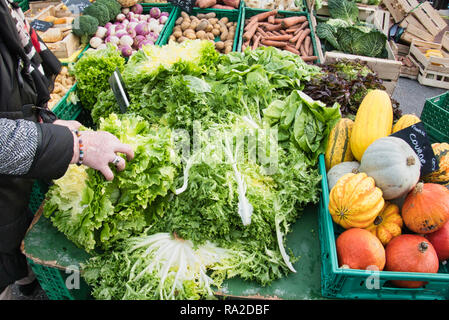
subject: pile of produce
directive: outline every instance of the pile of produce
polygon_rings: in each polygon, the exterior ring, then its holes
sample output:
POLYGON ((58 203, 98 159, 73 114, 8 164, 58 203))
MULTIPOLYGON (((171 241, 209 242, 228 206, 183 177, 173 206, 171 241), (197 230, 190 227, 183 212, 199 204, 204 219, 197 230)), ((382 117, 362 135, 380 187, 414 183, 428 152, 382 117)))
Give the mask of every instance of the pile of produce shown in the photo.
POLYGON ((272 10, 275 9, 286 11, 298 11, 303 12, 307 11, 306 7, 302 1, 298 0, 273 0, 275 1, 267 0, 245 0, 245 5, 250 8, 256 8, 272 10))
POLYGON ((239 8, 240 4, 240 0, 196 0, 195 3, 195 7, 204 8, 223 9, 230 10, 234 10, 239 8))
POLYGON ((386 48, 387 37, 373 25, 369 24, 365 22, 359 21, 359 10, 355 2, 348 0, 329 0, 328 5, 330 17, 327 21, 318 23, 316 30, 317 35, 322 41, 327 51, 336 50, 345 53, 363 56, 381 58, 386 56, 386 48))
POLYGON ((255 15, 250 18, 245 20, 244 32, 242 36, 243 40, 242 48, 243 52, 247 48, 255 49, 261 46, 270 46, 291 52, 297 55, 301 56, 302 60, 308 62, 312 62, 318 59, 314 54, 312 40, 309 26, 309 22, 306 16, 299 16, 281 17, 278 13, 278 9, 270 10, 255 15))
POLYGON ((124 57, 129 57, 144 45, 154 45, 157 41, 169 17, 169 12, 162 12, 160 8, 156 7, 151 8, 149 14, 144 14, 142 5, 137 4, 129 8, 128 7, 122 8, 116 0, 98 0, 94 3, 85 9, 82 16, 78 17, 74 22, 74 27, 73 32, 77 35, 89 38, 89 44, 92 49, 101 49, 106 47, 109 43, 115 45, 124 57))
MULTIPOLYGON (((325 155, 329 186, 329 211, 334 222, 344 230, 336 239, 337 253, 340 267, 364 270, 374 266, 379 270, 436 273, 439 268, 439 263, 449 259, 448 249, 449 245, 449 161, 449 143, 433 143, 432 147, 440 167, 438 171, 425 175, 421 175, 421 162, 414 150, 404 140, 390 135, 421 121, 416 115, 408 114, 404 115, 393 125, 393 111, 390 99, 386 92, 378 89, 369 92, 364 98, 357 112, 355 119, 342 118, 331 131, 325 155)), ((417 288, 426 284, 420 281, 392 281, 392 285, 398 287, 417 288)))
POLYGON ((51 109, 64 97, 67 92, 71 89, 75 82, 75 77, 70 74, 67 66, 63 66, 60 72, 55 79, 54 89, 50 95, 50 99, 47 105, 51 109))
POLYGON ((189 40, 179 44, 174 42, 164 46, 143 46, 121 69, 130 98, 130 106, 125 114, 121 114, 112 91, 107 87, 107 72, 94 64, 96 56, 102 59, 113 51, 109 48, 97 50, 80 59, 76 66, 78 78, 86 78, 94 71, 96 92, 88 91, 88 95, 96 102, 91 112, 98 129, 111 132, 134 147, 136 155, 123 172, 116 172, 114 181, 107 181, 95 170, 74 166, 50 188, 44 212, 54 225, 78 246, 93 256, 83 264, 83 274, 97 299, 198 299, 211 297, 225 279, 237 277, 267 285, 295 270, 293 264, 298 257, 291 256, 284 239, 307 205, 318 201, 320 176, 317 167, 318 154, 325 152, 329 131, 340 120, 339 105, 328 107, 323 103, 312 99, 302 91, 307 81, 320 72, 319 67, 307 64, 297 55, 270 47, 220 55, 210 41, 189 40))
MULTIPOLYGON (((370 90, 378 89, 385 90, 382 79, 380 79, 374 71, 368 67, 366 62, 358 59, 353 60, 341 59, 334 63, 318 64, 323 72, 311 78, 304 90, 304 92, 314 99, 325 103, 326 105, 331 106, 336 102, 340 104, 342 115, 353 120, 363 99, 370 90)), ((398 121, 402 114, 399 104, 396 100, 391 99, 393 110, 393 115, 394 121, 398 121)))
POLYGON ((188 39, 193 40, 197 39, 204 40, 208 40, 213 41, 218 52, 226 54, 233 50, 237 29, 237 22, 231 22, 226 16, 218 19, 215 12, 205 13, 206 14, 200 13, 196 15, 189 15, 185 12, 181 12, 181 16, 176 20, 174 28, 169 40, 175 41, 181 43, 188 39), (215 42, 215 39, 219 40, 215 42))

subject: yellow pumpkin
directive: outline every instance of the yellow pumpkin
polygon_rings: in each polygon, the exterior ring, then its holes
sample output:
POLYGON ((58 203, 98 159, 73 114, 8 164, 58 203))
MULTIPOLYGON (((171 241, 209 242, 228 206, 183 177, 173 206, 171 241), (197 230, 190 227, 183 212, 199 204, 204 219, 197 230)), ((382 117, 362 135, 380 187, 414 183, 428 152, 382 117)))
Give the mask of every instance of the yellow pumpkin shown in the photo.
POLYGON ((379 138, 385 137, 391 134, 393 121, 393 110, 390 97, 386 91, 377 89, 369 91, 362 101, 356 114, 353 128, 350 139, 350 145, 352 153, 357 160, 360 161, 363 155, 363 154, 370 144, 379 138))
POLYGON ((416 115, 412 114, 406 114, 400 117, 400 118, 393 127, 392 133, 394 133, 411 126, 421 121, 416 115))
POLYGON ((424 181, 429 182, 444 184, 449 184, 449 143, 435 143, 431 145, 439 165, 439 170, 431 173, 424 178, 424 181))
POLYGON ((329 135, 327 147, 325 153, 325 163, 327 171, 337 164, 344 162, 352 161, 354 158, 351 151, 349 140, 351 135, 352 129, 354 123, 352 119, 346 118, 341 118, 338 123, 334 126, 329 135))
POLYGON ((400 211, 398 206, 392 203, 386 201, 382 210, 375 219, 373 223, 365 229, 369 231, 379 239, 385 247, 395 236, 402 234, 403 221, 401 216, 400 211))
POLYGON ((379 188, 375 186, 375 182, 373 178, 368 176, 364 173, 347 173, 340 178, 331 190, 329 197, 329 211, 334 222, 346 229, 353 227, 361 228, 365 228, 372 224, 383 208, 385 201, 382 196, 382 192, 379 188))

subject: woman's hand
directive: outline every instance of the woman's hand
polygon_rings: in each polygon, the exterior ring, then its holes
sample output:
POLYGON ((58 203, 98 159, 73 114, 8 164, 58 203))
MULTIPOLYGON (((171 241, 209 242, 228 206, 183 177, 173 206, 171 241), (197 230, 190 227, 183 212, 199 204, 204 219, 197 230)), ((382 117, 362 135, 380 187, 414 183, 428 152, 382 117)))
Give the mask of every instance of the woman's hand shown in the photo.
POLYGON ((80 136, 79 138, 74 134, 75 143, 74 144, 74 156, 71 163, 76 163, 79 158, 79 139, 81 139, 84 147, 84 153, 83 164, 89 167, 100 171, 104 175, 107 180, 112 180, 114 176, 109 164, 110 163, 116 164, 117 170, 121 171, 125 169, 126 162, 123 158, 117 155, 117 153, 122 153, 126 155, 128 161, 134 159, 134 152, 131 146, 121 143, 118 138, 108 132, 102 131, 79 131, 80 136))

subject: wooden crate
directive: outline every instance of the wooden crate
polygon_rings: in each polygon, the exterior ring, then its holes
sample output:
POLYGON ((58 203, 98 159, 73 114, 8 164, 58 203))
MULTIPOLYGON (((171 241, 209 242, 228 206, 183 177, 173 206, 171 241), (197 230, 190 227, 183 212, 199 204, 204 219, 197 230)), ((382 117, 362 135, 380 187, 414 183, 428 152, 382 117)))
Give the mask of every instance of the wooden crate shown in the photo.
MULTIPOLYGON (((357 3, 357 5, 359 9, 359 19, 363 21, 364 21, 374 13, 378 7, 379 6, 368 5, 357 3)), ((322 6, 319 10, 315 10, 314 5, 315 7, 315 0, 306 0, 307 6, 310 12, 313 11, 318 15, 325 16, 330 16, 328 6, 328 2, 325 0, 322 1, 322 6)))
MULTIPOLYGON (((335 51, 329 51, 323 52, 320 39, 316 37, 317 48, 321 48, 321 52, 320 59, 321 63, 333 63, 339 60, 345 59, 352 60, 360 60, 366 62, 367 64, 383 81, 388 93, 393 94, 395 88, 399 77, 402 64, 401 62, 397 61, 390 45, 387 40, 386 49, 388 53, 388 59, 384 59, 354 55, 335 51)), ((368 22, 372 23, 380 30, 388 34, 389 16, 389 12, 378 9, 367 18, 368 22)), ((312 26, 316 31, 316 19, 311 19, 312 26)), ((310 17, 314 17, 314 13, 312 10, 310 17)))
POLYGON ((29 4, 29 10, 25 11, 24 14, 27 19, 27 20, 31 21, 31 20, 35 19, 35 16, 40 14, 42 11, 46 11, 50 6, 55 6, 61 3, 60 1, 30 1, 29 4))
POLYGON ((449 74, 449 54, 444 51, 440 43, 427 42, 418 40, 414 40, 410 47, 410 55, 415 61, 419 67, 422 72, 426 72, 433 71, 444 74, 449 74), (425 55, 426 51, 430 49, 441 50, 443 57, 434 57, 432 56, 428 58, 425 55))
POLYGON ((79 37, 71 33, 72 24, 71 24, 74 17, 70 11, 66 9, 63 3, 60 2, 56 5, 50 5, 41 11, 35 16, 32 18, 35 19, 43 20, 48 17, 53 16, 59 18, 67 18, 67 24, 55 24, 52 28, 60 28, 65 35, 63 40, 53 43, 46 43, 47 47, 54 53, 57 58, 62 59, 66 59, 72 56, 73 54, 81 49, 81 42, 79 37))
POLYGON ((409 15, 398 25, 406 30, 404 32, 400 39, 409 44, 415 39, 433 42, 435 38, 435 36, 428 32, 420 22, 413 16, 409 15))
POLYGON ((402 63, 402 65, 400 69, 400 77, 403 77, 415 80, 418 78, 419 70, 419 68, 413 61, 409 56, 410 48, 411 47, 406 45, 397 43, 391 40, 389 43, 396 60, 402 62, 401 59, 408 59, 412 64, 412 66, 409 66, 404 63, 402 63))
POLYGON ((418 82, 424 85, 429 86, 447 89, 449 89, 449 54, 444 51, 441 43, 436 43, 414 40, 410 47, 410 57, 414 63, 419 66, 418 82), (425 52, 429 49, 434 49, 442 51, 443 57, 426 57, 425 52))
POLYGON ((442 46, 445 50, 449 52, 449 31, 446 31, 443 36, 441 42, 442 46))
POLYGON ((413 16, 422 25, 423 25, 427 32, 431 34, 432 36, 436 36, 440 31, 444 29, 447 25, 443 18, 439 15, 438 11, 433 8, 429 2, 425 1, 422 3, 420 3, 416 0, 383 0, 383 3, 391 14, 395 22, 400 22, 409 17, 409 16, 413 16))

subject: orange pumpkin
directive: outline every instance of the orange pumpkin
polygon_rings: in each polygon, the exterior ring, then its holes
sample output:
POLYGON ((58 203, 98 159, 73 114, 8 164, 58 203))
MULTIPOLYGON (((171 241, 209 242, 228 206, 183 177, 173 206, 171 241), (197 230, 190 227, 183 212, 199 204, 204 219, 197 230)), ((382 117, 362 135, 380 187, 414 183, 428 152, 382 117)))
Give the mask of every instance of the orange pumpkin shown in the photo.
MULTIPOLYGON (((412 272, 437 273, 439 268, 439 263, 437 254, 430 241, 423 237, 418 235, 408 234, 403 234, 392 239, 387 246, 385 250, 386 254, 386 260, 385 271, 412 272)), ((427 283, 423 281, 399 280, 392 280, 392 284, 398 287, 407 288, 419 288, 427 283)))
POLYGON ((395 237, 402 233, 402 229, 403 223, 398 206, 394 204, 386 201, 382 210, 375 219, 371 225, 366 228, 369 231, 374 235, 379 238, 383 245, 385 246, 395 237))
POLYGON ((420 182, 407 196, 402 208, 402 217, 405 225, 412 231, 419 234, 425 234, 437 231, 449 220, 449 190, 442 185, 431 183, 424 183, 420 182))
POLYGON ((369 177, 364 173, 347 173, 340 178, 332 189, 329 196, 329 211, 334 222, 346 229, 353 227, 361 228, 365 228, 372 224, 384 205, 384 201, 381 190, 375 186, 374 178, 369 177))
POLYGON ((375 270, 379 271, 383 270, 386 262, 385 254, 385 250, 379 239, 367 230, 358 228, 352 228, 343 232, 336 240, 336 247, 339 266, 345 268, 367 270, 375 270))

